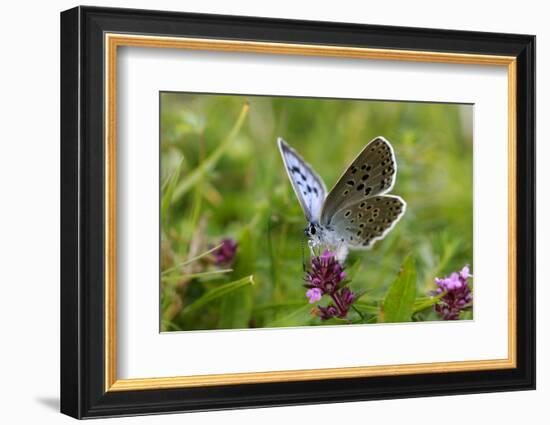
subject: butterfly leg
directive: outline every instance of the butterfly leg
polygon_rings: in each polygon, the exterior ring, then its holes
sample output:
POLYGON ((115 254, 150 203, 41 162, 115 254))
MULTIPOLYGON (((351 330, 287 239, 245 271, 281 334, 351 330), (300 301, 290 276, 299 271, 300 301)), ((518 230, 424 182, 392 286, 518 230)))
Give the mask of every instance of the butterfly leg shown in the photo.
POLYGON ((308 245, 310 249, 310 252, 311 256, 315 256, 316 255, 315 251, 315 247, 317 246, 316 242, 312 239, 309 239, 308 241, 308 245))

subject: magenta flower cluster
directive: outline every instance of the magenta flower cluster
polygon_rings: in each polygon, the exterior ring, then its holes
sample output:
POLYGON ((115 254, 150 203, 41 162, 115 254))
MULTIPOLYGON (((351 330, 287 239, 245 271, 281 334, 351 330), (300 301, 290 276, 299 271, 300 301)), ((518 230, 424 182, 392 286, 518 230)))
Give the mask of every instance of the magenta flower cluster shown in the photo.
POLYGON ((346 286, 344 268, 336 258, 334 253, 325 250, 321 256, 314 256, 311 260, 311 271, 307 272, 305 277, 307 290, 306 295, 310 303, 319 302, 324 295, 329 296, 333 302, 324 307, 319 305, 316 312, 322 320, 327 320, 334 317, 341 318, 345 318, 357 296, 346 286))
POLYGON ((219 243, 221 243, 220 247, 213 252, 215 264, 219 266, 224 265, 231 265, 234 261, 236 254, 238 245, 236 241, 232 239, 224 239, 219 243))
POLYGON ((439 302, 434 305, 434 310, 441 315, 444 320, 455 320, 459 319, 460 312, 471 305, 473 298, 471 290, 468 284, 468 279, 472 277, 468 266, 464 266, 462 270, 458 272, 454 272, 450 275, 442 279, 436 278, 435 282, 438 287, 435 292, 438 295, 443 294, 439 302))

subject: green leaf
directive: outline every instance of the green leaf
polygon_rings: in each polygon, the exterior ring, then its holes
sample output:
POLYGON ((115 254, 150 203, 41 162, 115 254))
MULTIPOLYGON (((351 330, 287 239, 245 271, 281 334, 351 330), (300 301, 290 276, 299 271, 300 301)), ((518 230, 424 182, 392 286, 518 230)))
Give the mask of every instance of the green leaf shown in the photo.
POLYGON ((445 293, 442 293, 438 295, 433 297, 425 297, 416 299, 414 303, 413 312, 415 313, 426 309, 438 303, 438 302, 442 297, 445 293))
POLYGON ((472 320, 473 318, 473 311, 471 310, 465 310, 461 312, 460 311, 460 315, 459 319, 462 320, 472 320))
POLYGON ((179 183, 176 188, 174 194, 175 200, 179 199, 190 189, 202 179, 204 175, 214 168, 219 160, 231 144, 240 130, 249 110, 249 106, 247 102, 242 108, 235 124, 227 136, 219 145, 217 149, 179 183))
POLYGON ((291 309, 295 309, 301 307, 304 305, 303 301, 288 301, 290 302, 264 304, 254 307, 254 313, 269 311, 279 311, 291 309))
POLYGON ((206 305, 212 302, 250 285, 254 284, 253 276, 247 276, 239 280, 221 285, 207 292, 191 304, 184 308, 180 314, 181 315, 188 315, 194 313, 206 305))
POLYGON ((281 318, 276 319, 266 324, 264 327, 277 327, 300 326, 307 325, 307 318, 310 317, 309 312, 312 308, 311 304, 306 304, 286 315, 281 318), (306 319, 303 317, 307 315, 306 319))
POLYGON ((335 317, 333 317, 329 319, 321 322, 324 325, 342 325, 357 324, 364 323, 361 321, 357 321, 353 322, 348 319, 343 319, 335 317))
MULTIPOLYGON (((218 322, 218 327, 226 329, 248 328, 250 319, 252 314, 253 298, 253 287, 245 287, 238 291, 233 292, 222 300, 218 322)), ((255 268, 255 244, 250 230, 247 226, 242 231, 238 239, 238 246, 235 261, 233 265, 232 279, 237 279, 247 275, 253 275, 255 268)))
POLYGON ((363 302, 358 301, 353 304, 353 305, 362 312, 364 313, 378 315, 380 311, 380 309, 378 306, 370 304, 363 302))
POLYGON ((409 322, 413 313, 416 294, 416 270, 414 261, 412 257, 408 256, 405 260, 397 277, 390 287, 384 300, 382 313, 380 319, 381 322, 391 323, 402 322, 409 322))

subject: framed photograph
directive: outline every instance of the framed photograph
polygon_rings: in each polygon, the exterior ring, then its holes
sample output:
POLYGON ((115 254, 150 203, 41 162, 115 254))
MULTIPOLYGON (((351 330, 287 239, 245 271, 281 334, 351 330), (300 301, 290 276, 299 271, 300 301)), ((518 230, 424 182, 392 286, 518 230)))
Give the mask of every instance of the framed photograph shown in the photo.
POLYGON ((61 13, 61 222, 61 412, 79 418, 535 389, 535 36, 119 9, 79 7, 61 13))

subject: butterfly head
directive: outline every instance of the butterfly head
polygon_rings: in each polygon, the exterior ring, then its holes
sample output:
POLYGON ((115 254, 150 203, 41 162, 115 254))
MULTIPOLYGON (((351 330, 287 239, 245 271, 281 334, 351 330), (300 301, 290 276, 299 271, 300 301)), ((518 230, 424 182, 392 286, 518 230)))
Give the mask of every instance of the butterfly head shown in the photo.
POLYGON ((310 242, 310 244, 312 244, 315 246, 320 244, 322 236, 322 230, 321 226, 317 223, 313 222, 309 222, 304 231, 305 235, 306 235, 310 242))

